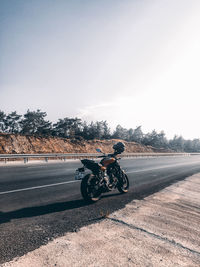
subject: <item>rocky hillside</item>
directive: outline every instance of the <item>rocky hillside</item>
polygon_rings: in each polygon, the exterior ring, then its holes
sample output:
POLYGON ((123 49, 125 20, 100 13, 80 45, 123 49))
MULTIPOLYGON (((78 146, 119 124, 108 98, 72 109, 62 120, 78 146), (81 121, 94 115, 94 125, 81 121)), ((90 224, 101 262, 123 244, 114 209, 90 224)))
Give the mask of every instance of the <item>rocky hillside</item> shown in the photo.
MULTIPOLYGON (((0 133, 0 154, 10 154, 15 153, 24 154, 47 153, 95 153, 97 148, 99 148, 106 153, 110 153, 113 152, 112 146, 119 140, 114 139, 110 140, 92 140, 88 141, 82 140, 71 140, 62 138, 50 137, 46 138, 42 137, 27 136, 8 134, 4 134, 0 133)), ((134 142, 127 142, 123 141, 126 145, 126 152, 161 152, 151 147, 144 146, 134 142)))

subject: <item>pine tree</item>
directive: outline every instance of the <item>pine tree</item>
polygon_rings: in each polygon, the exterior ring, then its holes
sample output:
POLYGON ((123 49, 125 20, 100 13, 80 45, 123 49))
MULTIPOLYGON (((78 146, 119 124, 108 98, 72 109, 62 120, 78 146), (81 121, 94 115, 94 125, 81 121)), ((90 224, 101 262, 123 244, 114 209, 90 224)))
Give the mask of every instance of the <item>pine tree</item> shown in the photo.
POLYGON ((52 129, 51 122, 45 120, 46 115, 47 116, 46 112, 43 112, 38 109, 37 111, 32 111, 28 110, 26 114, 24 114, 24 118, 20 121, 21 129, 21 133, 27 135, 50 135, 52 129))
POLYGON ((15 134, 20 132, 21 129, 20 124, 20 120, 22 116, 17 114, 17 112, 15 111, 13 112, 12 112, 6 116, 5 121, 5 131, 8 133, 15 133, 15 134))
POLYGON ((2 111, 0 109, 0 132, 5 132, 5 126, 6 128, 5 123, 6 114, 2 111))

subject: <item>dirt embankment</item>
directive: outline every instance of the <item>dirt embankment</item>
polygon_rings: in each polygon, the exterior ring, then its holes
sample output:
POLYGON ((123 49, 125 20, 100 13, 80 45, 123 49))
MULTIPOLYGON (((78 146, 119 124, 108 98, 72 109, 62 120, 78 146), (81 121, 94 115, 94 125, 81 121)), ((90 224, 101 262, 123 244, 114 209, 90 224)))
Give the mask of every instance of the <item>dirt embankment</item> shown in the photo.
MULTIPOLYGON (((42 137, 26 136, 10 134, 4 134, 0 133, 0 154, 10 154, 15 153, 24 154, 47 153, 95 153, 97 148, 99 148, 106 153, 110 153, 113 152, 112 146, 119 140, 114 139, 108 140, 91 140, 87 141, 83 140, 71 140, 63 138, 51 137, 42 137)), ((155 148, 148 146, 144 146, 134 142, 127 142, 123 141, 126 145, 126 153, 133 152, 131 153, 138 152, 164 152, 161 150, 156 150, 155 148)))

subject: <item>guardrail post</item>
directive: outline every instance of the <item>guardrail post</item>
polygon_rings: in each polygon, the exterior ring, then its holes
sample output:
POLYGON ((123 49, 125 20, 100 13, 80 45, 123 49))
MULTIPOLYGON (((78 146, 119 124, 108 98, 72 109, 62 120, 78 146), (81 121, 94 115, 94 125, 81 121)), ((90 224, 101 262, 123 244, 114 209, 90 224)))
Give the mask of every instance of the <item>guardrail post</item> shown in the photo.
POLYGON ((5 163, 7 163, 7 159, 5 157, 5 163))
POLYGON ((48 162, 48 157, 45 157, 45 162, 48 162))
POLYGON ((27 158, 24 158, 24 163, 27 163, 27 158))

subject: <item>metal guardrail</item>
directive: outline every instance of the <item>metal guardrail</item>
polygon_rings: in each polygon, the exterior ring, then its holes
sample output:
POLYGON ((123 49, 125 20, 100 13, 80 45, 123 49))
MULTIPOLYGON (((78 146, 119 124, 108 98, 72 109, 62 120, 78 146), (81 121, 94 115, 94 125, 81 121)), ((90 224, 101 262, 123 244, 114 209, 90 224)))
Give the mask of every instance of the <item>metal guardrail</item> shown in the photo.
MULTIPOLYGON (((60 159, 65 161, 67 159, 72 159, 91 158, 95 158, 99 156, 101 154, 97 153, 50 153, 48 154, 0 154, 0 160, 4 160, 5 162, 18 159, 23 159, 25 164, 26 163, 30 160, 28 159, 33 159, 37 158, 39 159, 43 158, 47 163, 50 158, 60 159)), ((196 155, 200 155, 200 153, 124 153, 119 156, 121 157, 148 157, 167 156, 185 156, 196 155)))

